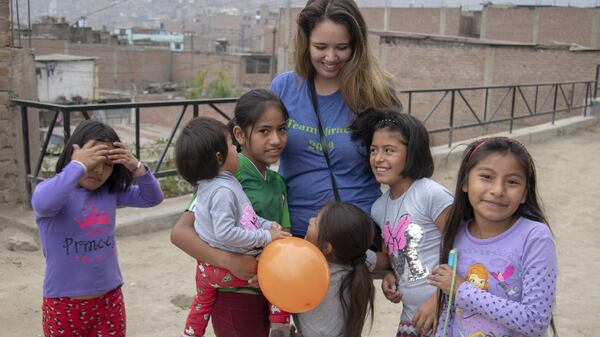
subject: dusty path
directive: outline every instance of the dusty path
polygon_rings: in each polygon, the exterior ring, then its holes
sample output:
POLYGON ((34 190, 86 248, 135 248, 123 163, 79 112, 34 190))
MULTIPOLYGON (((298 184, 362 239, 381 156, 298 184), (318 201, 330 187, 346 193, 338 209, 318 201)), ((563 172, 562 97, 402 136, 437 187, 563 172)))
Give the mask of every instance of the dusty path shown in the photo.
MULTIPOLYGON (((570 337, 593 337, 595 331, 600 331, 600 321, 597 316, 600 310, 600 254, 600 233, 597 220, 600 208, 600 124, 590 129, 580 130, 574 135, 566 136, 541 144, 535 144, 528 146, 537 164, 542 198, 558 244, 559 265, 560 269, 555 316, 560 335, 570 337)), ((178 336, 188 311, 176 305, 187 301, 194 292, 194 261, 169 244, 168 231, 161 231, 142 235, 119 238, 119 253, 125 280, 124 288, 128 319, 128 335, 135 337, 155 337, 178 336)), ((41 336, 40 317, 40 300, 44 264, 41 251, 33 252, 15 252, 5 249, 9 229, 0 233, 0 336, 41 336)), ((399 307, 386 301, 378 291, 375 320, 369 336, 394 336, 400 312, 399 307)), ((451 189, 457 169, 454 165, 448 168, 439 168, 434 178, 451 189)))

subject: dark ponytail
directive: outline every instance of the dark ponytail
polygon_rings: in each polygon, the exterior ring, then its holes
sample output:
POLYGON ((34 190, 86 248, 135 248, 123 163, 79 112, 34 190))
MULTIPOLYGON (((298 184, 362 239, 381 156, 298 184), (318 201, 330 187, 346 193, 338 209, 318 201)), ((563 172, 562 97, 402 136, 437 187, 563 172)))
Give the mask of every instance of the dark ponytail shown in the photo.
POLYGON ((342 279, 339 294, 344 316, 344 337, 360 337, 368 313, 372 324, 374 312, 374 288, 372 276, 366 264, 366 252, 373 240, 374 233, 373 229, 374 225, 368 215, 360 209, 347 203, 331 202, 322 208, 319 218, 319 232, 317 240, 318 246, 323 250, 329 243, 333 249, 332 254, 332 262, 352 267, 351 272, 342 279))

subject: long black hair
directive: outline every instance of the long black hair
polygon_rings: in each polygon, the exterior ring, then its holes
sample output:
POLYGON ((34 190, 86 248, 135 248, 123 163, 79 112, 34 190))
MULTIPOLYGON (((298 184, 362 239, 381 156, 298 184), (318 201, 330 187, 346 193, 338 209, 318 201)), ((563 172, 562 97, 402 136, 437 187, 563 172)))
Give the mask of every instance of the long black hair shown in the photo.
POLYGON ((374 308, 374 288, 372 276, 365 262, 366 258, 366 252, 371 244, 374 236, 373 223, 368 215, 357 207, 347 203, 337 202, 330 202, 321 209, 319 216, 317 246, 323 250, 329 243, 333 249, 333 262, 344 265, 352 266, 352 270, 342 281, 339 294, 344 316, 344 337, 360 337, 367 314, 370 314, 371 324, 373 320, 374 308))
MULTIPOLYGON (((536 173, 534 162, 531 156, 523 144, 513 139, 505 137, 490 137, 473 142, 467 148, 464 153, 457 177, 454 199, 444 230, 440 256, 440 264, 448 263, 449 252, 452 248, 461 223, 474 218, 474 212, 468 198, 468 193, 463 191, 463 186, 467 184, 470 171, 482 160, 492 154, 512 154, 524 171, 525 177, 525 201, 520 205, 513 215, 514 219, 522 217, 548 225, 547 219, 543 212, 539 199, 537 190, 536 173)), ((443 297, 440 291, 438 298, 438 312, 440 312, 443 304, 443 297)), ((557 335, 553 319, 551 319, 551 326, 555 336, 557 335)))
MULTIPOLYGON (((92 120, 85 120, 79 124, 67 142, 57 161, 55 173, 60 173, 65 166, 70 162, 73 152, 73 145, 77 144, 79 147, 83 147, 88 141, 92 140, 109 143, 120 142, 120 138, 111 126, 98 121, 92 120)), ((106 182, 109 186, 109 192, 119 192, 127 190, 133 180, 132 175, 127 168, 119 164, 114 164, 112 173, 106 182)))

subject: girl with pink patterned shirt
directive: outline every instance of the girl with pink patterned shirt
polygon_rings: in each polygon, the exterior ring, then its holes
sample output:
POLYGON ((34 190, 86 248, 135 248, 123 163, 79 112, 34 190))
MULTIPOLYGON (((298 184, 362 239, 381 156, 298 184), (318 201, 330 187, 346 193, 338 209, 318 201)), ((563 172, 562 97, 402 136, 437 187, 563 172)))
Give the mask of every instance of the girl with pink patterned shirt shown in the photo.
MULTIPOLYGON (((181 133, 176 144, 176 164, 179 174, 192 185, 197 186, 197 200, 194 209, 195 220, 194 227, 200 238, 212 247, 236 253, 258 255, 261 248, 273 240, 291 236, 281 228, 279 224, 258 217, 240 184, 233 175, 238 167, 238 158, 236 148, 232 143, 230 132, 224 124, 210 118, 196 118, 189 122, 181 133)), ((197 294, 194 299, 185 325, 184 336, 203 336, 215 301, 217 291, 219 287, 243 287, 248 285, 248 281, 236 278, 227 270, 198 260, 198 271, 196 275, 197 294)), ((289 314, 275 315, 274 322, 284 323, 289 321, 289 314)))
POLYGON ((449 208, 453 201, 452 195, 442 186, 431 179, 434 168, 427 131, 420 121, 409 115, 386 109, 373 109, 358 116, 353 126, 353 136, 362 140, 370 152, 369 159, 372 171, 378 182, 389 186, 389 190, 374 202, 371 211, 372 217, 381 228, 387 254, 393 271, 386 274, 382 282, 382 289, 386 298, 394 303, 402 302, 403 307, 396 337, 416 337, 430 335, 436 316, 436 288, 427 283, 427 277, 432 269, 438 266, 442 231, 449 208))

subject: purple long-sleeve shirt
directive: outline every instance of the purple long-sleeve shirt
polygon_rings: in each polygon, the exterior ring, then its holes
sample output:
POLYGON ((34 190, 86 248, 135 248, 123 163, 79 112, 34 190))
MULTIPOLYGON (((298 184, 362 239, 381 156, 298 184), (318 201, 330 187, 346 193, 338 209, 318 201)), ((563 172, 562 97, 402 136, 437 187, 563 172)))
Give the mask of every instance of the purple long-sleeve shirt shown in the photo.
POLYGON ((123 283, 118 261, 115 237, 115 216, 117 206, 150 207, 157 205, 163 200, 163 195, 157 180, 150 172, 135 178, 138 186, 131 186, 124 192, 109 193, 107 184, 93 191, 78 187, 78 182, 86 173, 81 165, 71 162, 57 175, 39 184, 32 197, 32 202, 46 263, 43 291, 45 297, 72 297, 100 293, 116 288, 123 283))
MULTIPOLYGON (((467 279, 457 290, 448 326, 448 336, 457 337, 466 336, 527 337, 547 336, 547 330, 551 320, 555 296, 557 264, 555 244, 548 225, 520 217, 514 225, 505 232, 495 237, 487 239, 477 239, 470 234, 465 222, 460 227, 455 240, 455 247, 458 251, 458 273, 467 279)), ((442 337, 446 313, 446 307, 442 310, 436 337, 442 337)))

